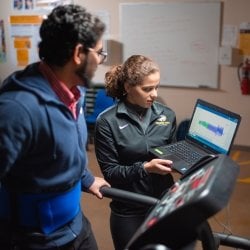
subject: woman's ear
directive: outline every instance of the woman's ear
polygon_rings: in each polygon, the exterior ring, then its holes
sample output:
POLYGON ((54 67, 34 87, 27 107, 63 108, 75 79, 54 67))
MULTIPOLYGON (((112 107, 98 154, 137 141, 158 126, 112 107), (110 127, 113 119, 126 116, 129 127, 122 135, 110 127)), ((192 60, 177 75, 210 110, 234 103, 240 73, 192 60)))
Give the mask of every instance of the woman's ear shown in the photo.
POLYGON ((75 47, 73 55, 73 59, 75 63, 79 65, 80 64, 81 64, 83 59, 85 55, 84 50, 84 48, 82 44, 77 44, 75 47))
POLYGON ((130 86, 126 81, 124 84, 124 89, 126 93, 128 93, 130 88, 130 86))

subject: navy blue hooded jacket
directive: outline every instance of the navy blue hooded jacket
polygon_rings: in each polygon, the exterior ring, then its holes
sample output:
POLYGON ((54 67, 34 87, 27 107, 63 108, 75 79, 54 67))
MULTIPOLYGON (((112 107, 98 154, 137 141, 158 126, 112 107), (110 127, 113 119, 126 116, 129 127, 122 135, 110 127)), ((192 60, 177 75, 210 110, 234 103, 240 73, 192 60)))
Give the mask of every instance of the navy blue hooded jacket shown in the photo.
MULTIPOLYGON (((78 116, 76 121, 73 115, 66 105, 60 101, 48 82, 43 76, 38 69, 39 62, 29 66, 25 69, 14 73, 4 81, 3 85, 0 90, 0 190, 3 186, 12 192, 38 194, 45 193, 60 193, 68 190, 80 181, 82 190, 87 189, 91 186, 94 181, 94 177, 88 169, 85 149, 87 134, 86 127, 82 105, 82 100, 79 101, 77 110, 78 116)), ((81 229, 82 225, 79 225, 81 219, 76 219, 76 233, 81 229)), ((57 234, 57 238, 61 243, 69 241, 69 236, 64 236, 68 239, 61 239, 57 234)), ((74 228, 73 224, 70 228, 74 228)))

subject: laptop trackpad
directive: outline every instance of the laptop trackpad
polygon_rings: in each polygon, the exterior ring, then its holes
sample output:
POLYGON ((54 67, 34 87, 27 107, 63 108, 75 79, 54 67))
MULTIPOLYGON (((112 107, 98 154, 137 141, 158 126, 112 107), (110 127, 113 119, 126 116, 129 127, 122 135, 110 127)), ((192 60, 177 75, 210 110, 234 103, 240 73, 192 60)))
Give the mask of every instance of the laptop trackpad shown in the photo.
POLYGON ((186 161, 181 160, 181 159, 174 155, 167 155, 163 158, 173 161, 173 163, 172 168, 182 174, 184 174, 190 167, 184 162, 186 161))

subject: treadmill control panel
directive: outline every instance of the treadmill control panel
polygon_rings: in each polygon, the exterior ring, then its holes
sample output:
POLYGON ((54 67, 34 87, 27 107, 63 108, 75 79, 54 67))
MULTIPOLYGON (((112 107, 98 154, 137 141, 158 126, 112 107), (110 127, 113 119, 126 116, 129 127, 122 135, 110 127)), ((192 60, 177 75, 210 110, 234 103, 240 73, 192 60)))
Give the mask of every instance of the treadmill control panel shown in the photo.
POLYGON ((205 164, 178 181, 171 187, 151 211, 146 219, 129 242, 126 248, 130 250, 136 249, 137 250, 148 244, 162 244, 171 249, 179 249, 197 238, 197 230, 202 223, 226 206, 234 188, 239 171, 239 166, 226 155, 221 154, 213 160, 205 164))

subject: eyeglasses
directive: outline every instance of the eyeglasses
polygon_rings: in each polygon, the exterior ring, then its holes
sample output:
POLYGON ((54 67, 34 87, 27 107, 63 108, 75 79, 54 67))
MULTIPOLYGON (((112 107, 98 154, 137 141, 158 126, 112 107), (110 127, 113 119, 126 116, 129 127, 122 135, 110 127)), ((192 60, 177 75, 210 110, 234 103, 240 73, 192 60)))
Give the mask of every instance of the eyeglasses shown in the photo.
POLYGON ((107 52, 102 50, 100 51, 95 51, 94 49, 90 48, 88 48, 88 51, 93 52, 97 54, 100 60, 100 64, 102 64, 106 59, 108 55, 108 53, 107 52))

